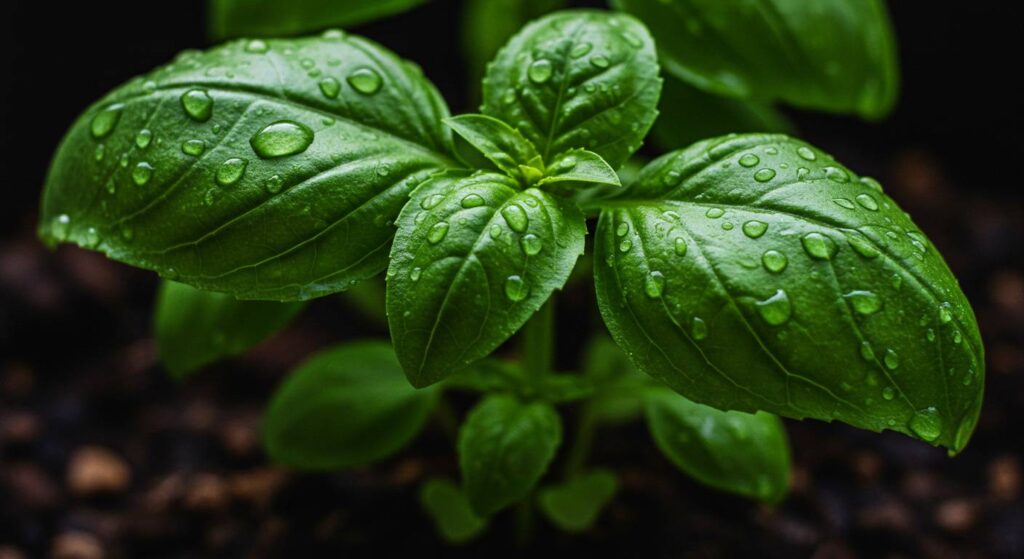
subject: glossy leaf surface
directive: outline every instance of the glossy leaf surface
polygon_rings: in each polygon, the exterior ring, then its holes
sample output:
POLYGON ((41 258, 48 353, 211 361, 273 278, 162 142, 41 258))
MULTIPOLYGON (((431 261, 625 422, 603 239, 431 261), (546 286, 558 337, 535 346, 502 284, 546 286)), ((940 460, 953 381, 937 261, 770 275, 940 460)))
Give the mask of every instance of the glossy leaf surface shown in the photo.
POLYGON ((661 380, 690 399, 722 409, 763 410, 788 417, 838 420, 870 430, 892 429, 959 452, 967 442, 979 416, 984 374, 983 347, 972 310, 945 262, 921 231, 873 179, 859 177, 814 147, 782 135, 744 135, 707 140, 653 161, 619 197, 605 203, 596 235, 595 278, 599 304, 610 332, 641 370, 661 380))
POLYGON ((102 252, 116 260, 151 270, 176 281, 249 299, 306 299, 338 291, 385 269, 393 229, 391 225, 419 178, 450 163, 450 133, 442 122, 448 111, 433 86, 412 66, 371 41, 330 31, 321 37, 292 40, 236 41, 204 52, 190 51, 148 75, 130 81, 88 109, 70 129, 53 160, 43 198, 40 235, 51 242, 67 241, 102 252))

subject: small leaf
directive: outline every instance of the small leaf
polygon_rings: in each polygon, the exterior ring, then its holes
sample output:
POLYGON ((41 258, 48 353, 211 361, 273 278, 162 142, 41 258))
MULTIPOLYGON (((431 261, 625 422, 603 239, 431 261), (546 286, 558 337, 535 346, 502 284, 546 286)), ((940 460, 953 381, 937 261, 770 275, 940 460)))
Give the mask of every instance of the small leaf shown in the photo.
POLYGON ((583 149, 573 149, 556 156, 547 167, 548 171, 547 175, 537 183, 538 187, 560 193, 571 194, 578 190, 600 186, 620 186, 619 178, 615 171, 597 154, 583 149))
POLYGON ((285 303, 254 301, 240 301, 227 294, 202 291, 179 283, 164 281, 158 291, 154 320, 155 335, 162 362, 173 376, 182 378, 204 366, 226 357, 243 353, 283 327, 304 307, 304 303, 285 303))
POLYGON ((350 26, 383 18, 411 9, 426 2, 426 0, 353 0, 335 1, 313 0, 290 0, 286 3, 275 0, 210 0, 208 13, 209 33, 215 40, 243 36, 280 36, 315 31, 331 26, 350 26))
POLYGON ((857 176, 820 150, 786 136, 757 134, 710 139, 653 161, 619 196, 605 202, 595 238, 595 286, 601 312, 613 337, 640 368, 690 399, 719 409, 762 410, 788 417, 838 420, 873 431, 892 429, 959 452, 968 443, 981 406, 984 366, 982 343, 972 309, 936 248, 873 179, 857 176))
POLYGON ((675 77, 666 76, 659 104, 659 116, 652 130, 653 141, 662 149, 671 150, 685 147, 699 140, 732 133, 773 132, 789 133, 793 128, 784 115, 767 104, 721 96, 705 92, 675 77))
POLYGON ((617 489, 617 480, 611 472, 604 470, 595 470, 575 477, 561 484, 546 487, 540 491, 538 500, 540 508, 551 522, 566 532, 577 533, 586 531, 591 528, 603 509, 612 499, 617 489))
POLYGON ((596 420, 603 423, 623 423, 631 421, 640 415, 647 396, 651 390, 657 390, 656 381, 640 373, 618 346, 605 336, 593 338, 584 355, 584 373, 596 385, 594 397, 589 403, 596 420))
POLYGON ((737 411, 725 412, 692 402, 665 388, 647 398, 645 409, 649 428, 660 450, 682 471, 706 485, 743 496, 772 503, 780 501, 788 491, 790 475, 790 455, 784 427, 776 416, 763 412, 753 415, 737 411))
POLYGON ((287 378, 275 394, 268 409, 264 430, 264 442, 271 459, 285 465, 306 470, 333 470, 364 465, 386 458, 406 445, 424 426, 437 402, 440 392, 434 388, 416 390, 408 385, 389 345, 383 342, 364 341, 345 344, 317 354, 299 367, 287 378))
POLYGON ((420 493, 420 503, 433 520, 438 533, 446 542, 453 544, 462 544, 470 541, 482 534, 487 527, 488 523, 487 519, 477 516, 473 511, 464 493, 457 485, 446 479, 430 479, 421 486, 420 493))
POLYGON ((586 231, 582 214, 570 203, 535 188, 523 190, 509 177, 492 173, 479 173, 468 177, 452 174, 436 177, 416 190, 398 220, 398 229, 388 272, 387 301, 390 328, 396 351, 410 381, 417 387, 434 383, 477 359, 485 357, 517 331, 548 298, 554 289, 563 286, 583 248, 586 231))
POLYGON ((526 497, 546 471, 561 441, 562 430, 559 416, 551 405, 539 402, 525 403, 509 395, 490 395, 470 412, 459 433, 458 448, 465 492, 477 515, 486 516, 526 497))
POLYGON ((553 14, 532 22, 510 40, 489 66, 484 83, 484 104, 482 111, 514 126, 537 147, 546 162, 553 155, 575 148, 585 148, 598 154, 613 167, 617 167, 637 149, 654 120, 661 83, 653 43, 645 27, 630 16, 600 11, 570 10, 553 14))
POLYGON ((612 0, 612 5, 637 17, 650 27, 666 71, 702 89, 716 94, 769 101, 779 99, 800 107, 839 112, 855 112, 869 118, 883 117, 894 105, 898 91, 898 71, 895 42, 884 4, 881 0, 836 0, 825 2, 770 0, 741 4, 710 0, 612 0))
POLYGON ((376 44, 352 35, 326 34, 322 37, 287 40, 236 41, 205 51, 188 51, 169 64, 123 85, 89 108, 68 131, 51 165, 43 197, 39 236, 50 242, 72 242, 134 266, 157 271, 169 279, 246 299, 289 300, 308 299, 343 290, 386 269, 394 221, 416 183, 452 163, 450 130, 441 122, 449 112, 436 90, 415 67, 376 44))
POLYGON ((530 184, 518 166, 529 164, 540 157, 535 147, 516 130, 499 120, 485 115, 468 114, 446 119, 445 123, 457 134, 499 169, 519 180, 525 187, 530 184))

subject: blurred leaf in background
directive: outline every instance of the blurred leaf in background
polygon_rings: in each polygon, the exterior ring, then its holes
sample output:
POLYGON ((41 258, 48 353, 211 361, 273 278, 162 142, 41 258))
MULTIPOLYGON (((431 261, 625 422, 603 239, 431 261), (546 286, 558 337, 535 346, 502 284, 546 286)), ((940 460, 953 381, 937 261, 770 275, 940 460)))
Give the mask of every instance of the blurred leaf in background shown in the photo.
POLYGON ((350 26, 371 21, 396 14, 413 8, 426 2, 426 0, 208 0, 208 28, 210 37, 216 41, 243 36, 278 36, 302 34, 333 26, 350 26))

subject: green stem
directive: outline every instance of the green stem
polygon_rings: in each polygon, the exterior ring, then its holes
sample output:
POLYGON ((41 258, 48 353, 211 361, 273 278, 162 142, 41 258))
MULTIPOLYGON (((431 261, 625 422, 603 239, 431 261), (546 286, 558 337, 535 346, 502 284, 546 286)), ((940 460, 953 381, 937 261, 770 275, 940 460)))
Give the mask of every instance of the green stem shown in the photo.
POLYGON ((532 496, 525 499, 516 506, 515 513, 515 519, 514 536, 516 545, 521 548, 526 547, 530 544, 533 538, 535 520, 532 500, 532 496))
POLYGON ((569 449, 564 465, 563 474, 566 479, 570 479, 579 473, 588 459, 593 443, 595 431, 597 425, 595 409, 590 401, 583 403, 580 409, 576 431, 572 445, 569 449))
POLYGON ((536 388, 537 380, 551 372, 553 360, 554 334, 554 315, 553 311, 554 303, 552 296, 526 324, 523 334, 523 366, 525 375, 530 383, 532 388, 536 388))

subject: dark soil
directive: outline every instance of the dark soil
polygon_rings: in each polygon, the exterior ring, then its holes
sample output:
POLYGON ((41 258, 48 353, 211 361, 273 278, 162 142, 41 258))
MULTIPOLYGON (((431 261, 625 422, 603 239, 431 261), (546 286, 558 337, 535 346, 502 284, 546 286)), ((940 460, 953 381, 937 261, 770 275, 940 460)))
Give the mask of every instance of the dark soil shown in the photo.
MULTIPOLYGON (((950 83, 946 69, 970 68, 979 75, 1005 76, 988 54, 1014 51, 1010 33, 1020 37, 1019 14, 1001 13, 996 2, 974 2, 964 10, 892 2, 905 65, 904 102, 889 121, 875 126, 847 119, 794 115, 803 135, 858 171, 876 176, 946 257, 975 308, 988 353, 985 405, 974 440, 957 458, 901 435, 867 433, 838 424, 787 421, 795 462, 792 495, 775 509, 705 489, 676 471, 655 449, 641 424, 600 431, 592 462, 619 472, 622 490, 591 533, 580 536, 563 535, 538 520, 532 546, 515 547, 511 514, 505 512, 481 541, 456 550, 440 544, 416 500, 418 484, 428 476, 458 475, 451 442, 436 424, 398 457, 367 470, 309 476, 269 465, 259 446, 259 418, 269 394, 288 369, 319 348, 359 337, 385 337, 379 318, 365 317, 338 296, 317 301, 293 325, 242 358, 212 367, 184 384, 171 381, 158 364, 149 321, 156 277, 71 247, 50 254, 33 238, 35 202, 49 156, 65 127, 87 102, 125 78, 203 41, 195 7, 156 23, 149 40, 129 34, 140 53, 103 70, 112 75, 89 82, 54 114, 44 115, 33 142, 18 143, 20 168, 5 207, 0 252, 0 558, 198 557, 359 556, 516 556, 544 552, 589 556, 702 557, 1024 557, 1024 263, 1024 198, 1008 170, 1024 157, 1024 142, 997 134, 1020 129, 1019 86, 987 89, 950 83)), ((414 47, 416 18, 452 19, 451 2, 439 2, 422 13, 362 30, 419 61, 459 108, 461 75, 445 73, 456 47, 444 41, 419 53, 414 47)), ((572 368, 586 335, 602 328, 586 281, 560 297, 560 365, 572 368)), ((89 25, 104 15, 74 13, 59 28, 68 45, 92 45, 93 51, 67 53, 70 71, 93 66, 115 42, 108 37, 92 44, 89 25)), ((15 144, 15 131, 35 116, 32 99, 20 80, 2 86, 4 154, 15 144)), ((23 46, 31 31, 11 29, 7 75, 29 79, 34 55, 23 46)), ((43 3, 14 2, 10 22, 42 20, 43 3)))

